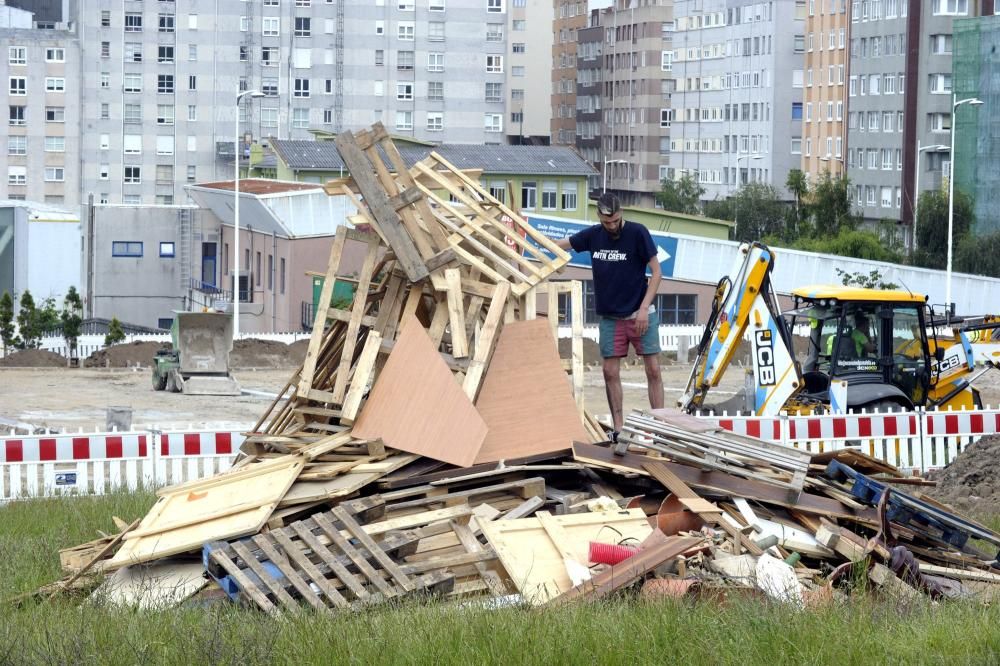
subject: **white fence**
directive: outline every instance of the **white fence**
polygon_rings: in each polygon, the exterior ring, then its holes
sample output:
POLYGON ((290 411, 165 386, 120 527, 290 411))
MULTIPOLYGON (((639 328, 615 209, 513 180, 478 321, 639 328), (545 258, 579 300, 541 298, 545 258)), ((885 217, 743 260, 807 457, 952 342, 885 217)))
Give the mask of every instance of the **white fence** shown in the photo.
POLYGON ((240 431, 137 431, 118 433, 41 435, 0 437, 0 502, 23 498, 73 494, 103 494, 118 489, 153 488, 211 476, 229 468, 244 439, 240 431))
MULTIPOLYGON (((285 332, 281 333, 241 333, 238 339, 254 339, 280 342, 288 344, 310 337, 310 332, 285 332)), ((83 335, 78 338, 77 356, 83 360, 95 352, 105 348, 104 335, 94 334, 96 335, 83 335)), ((45 337, 40 340, 40 348, 57 353, 69 359, 69 349, 62 337, 45 337)), ((127 334, 123 344, 148 341, 164 343, 171 343, 171 337, 169 333, 127 334)))

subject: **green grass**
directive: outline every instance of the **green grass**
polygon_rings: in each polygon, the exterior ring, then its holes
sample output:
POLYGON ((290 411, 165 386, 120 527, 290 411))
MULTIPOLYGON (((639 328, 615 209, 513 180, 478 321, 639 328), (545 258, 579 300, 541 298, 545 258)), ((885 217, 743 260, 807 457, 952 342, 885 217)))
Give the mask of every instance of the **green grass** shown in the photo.
MULTIPOLYGON (((194 606, 163 612, 113 610, 69 599, 0 606, 0 664, 310 664, 346 663, 523 664, 634 664, 638 663, 751 664, 997 664, 1000 653, 1000 610, 976 603, 898 604, 861 594, 844 603, 805 613, 762 601, 652 603, 627 599, 548 610, 515 608, 493 611, 478 606, 410 603, 328 618, 308 611, 275 618, 229 603, 194 606)), ((96 529, 112 531, 111 514, 129 520, 144 514, 154 499, 148 494, 23 502, 0 508, 0 599, 32 590, 60 577, 57 550, 94 538, 96 529)))

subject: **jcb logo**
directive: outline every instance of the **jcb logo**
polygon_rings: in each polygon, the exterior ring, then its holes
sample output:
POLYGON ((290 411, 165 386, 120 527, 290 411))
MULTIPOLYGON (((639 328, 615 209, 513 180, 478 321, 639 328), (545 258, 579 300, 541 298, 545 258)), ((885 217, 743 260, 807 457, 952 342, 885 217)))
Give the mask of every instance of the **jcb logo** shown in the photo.
POLYGON ((757 383, 761 386, 769 386, 774 385, 776 377, 774 362, 773 341, 771 331, 767 329, 755 331, 755 346, 757 383))

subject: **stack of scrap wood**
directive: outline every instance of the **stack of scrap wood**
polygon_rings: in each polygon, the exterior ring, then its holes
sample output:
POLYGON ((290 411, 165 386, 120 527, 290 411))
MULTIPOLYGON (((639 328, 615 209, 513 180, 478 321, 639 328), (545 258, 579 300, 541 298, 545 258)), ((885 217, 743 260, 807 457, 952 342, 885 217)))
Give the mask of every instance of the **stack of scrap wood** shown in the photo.
POLYGON ((69 577, 46 592, 74 587, 93 573, 112 573, 99 594, 147 605, 176 602, 177 594, 137 600, 127 583, 157 566, 154 578, 194 592, 196 586, 187 578, 192 559, 226 595, 271 613, 304 606, 331 613, 421 593, 453 598, 510 595, 532 605, 601 597, 641 583, 649 594, 758 594, 802 606, 859 582, 843 571, 864 564, 870 585, 897 595, 990 596, 1000 589, 1000 567, 985 545, 1000 546, 1000 535, 920 495, 892 466, 855 452, 814 455, 722 431, 713 423, 661 410, 629 414, 623 436, 630 448, 621 454, 607 447, 601 426, 583 409, 581 285, 550 280, 569 257, 471 178, 435 154, 408 169, 379 124, 370 131, 342 134, 335 140, 352 177, 326 186, 354 200, 354 229, 336 234, 306 360, 248 436, 239 461, 225 474, 161 489, 152 511, 120 532, 63 553, 69 577), (344 310, 330 305, 349 242, 362 249, 354 301, 344 310), (573 358, 563 362, 556 346, 557 300, 562 292, 571 297, 573 358), (538 295, 547 298, 547 318, 537 318, 538 295))

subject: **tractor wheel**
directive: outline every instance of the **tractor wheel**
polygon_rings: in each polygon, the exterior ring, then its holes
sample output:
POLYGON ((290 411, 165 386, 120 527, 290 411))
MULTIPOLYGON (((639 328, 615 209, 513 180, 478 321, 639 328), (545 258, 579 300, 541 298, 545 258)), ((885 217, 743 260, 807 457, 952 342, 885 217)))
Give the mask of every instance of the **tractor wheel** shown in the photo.
POLYGON ((165 375, 158 373, 153 373, 152 380, 152 385, 155 391, 162 391, 166 388, 167 382, 167 378, 165 375))
POLYGON ((166 391, 174 393, 179 392, 179 388, 176 383, 174 374, 173 370, 167 374, 165 382, 166 391))

